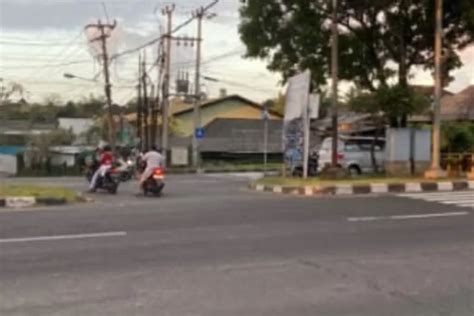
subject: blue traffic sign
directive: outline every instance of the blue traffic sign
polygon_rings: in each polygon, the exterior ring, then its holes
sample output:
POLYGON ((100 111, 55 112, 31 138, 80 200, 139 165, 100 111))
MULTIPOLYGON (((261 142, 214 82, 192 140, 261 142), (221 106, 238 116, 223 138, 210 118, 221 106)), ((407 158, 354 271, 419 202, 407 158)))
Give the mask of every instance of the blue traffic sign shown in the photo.
POLYGON ((195 131, 195 137, 198 139, 203 139, 205 135, 205 131, 204 128, 200 127, 201 128, 196 128, 195 131))

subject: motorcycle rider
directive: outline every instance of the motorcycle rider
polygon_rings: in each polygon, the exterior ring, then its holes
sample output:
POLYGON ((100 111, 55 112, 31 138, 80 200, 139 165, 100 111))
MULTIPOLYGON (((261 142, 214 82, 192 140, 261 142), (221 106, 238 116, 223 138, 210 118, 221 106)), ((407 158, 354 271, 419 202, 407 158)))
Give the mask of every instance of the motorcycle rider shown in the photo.
POLYGON ((101 152, 99 161, 100 165, 95 172, 90 182, 89 190, 90 192, 94 192, 95 190, 98 177, 100 176, 104 177, 107 171, 112 167, 113 159, 113 154, 112 154, 110 146, 106 145, 102 150, 101 152))
POLYGON ((143 184, 152 174, 154 169, 160 167, 162 167, 163 163, 163 159, 164 159, 162 155, 157 149, 155 145, 152 145, 149 150, 146 154, 142 156, 142 160, 146 165, 146 167, 144 171, 141 176, 140 183, 140 187, 141 189, 143 184))

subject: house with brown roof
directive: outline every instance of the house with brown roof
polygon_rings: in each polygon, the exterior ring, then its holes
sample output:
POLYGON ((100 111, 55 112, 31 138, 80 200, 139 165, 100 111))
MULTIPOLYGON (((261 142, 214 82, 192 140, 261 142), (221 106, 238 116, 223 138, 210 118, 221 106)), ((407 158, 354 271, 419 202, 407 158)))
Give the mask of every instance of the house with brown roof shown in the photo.
MULTIPOLYGON (((451 93, 447 93, 443 92, 441 103, 441 121, 474 121, 474 85, 470 85, 461 91, 455 94, 451 93)), ((432 115, 431 111, 428 113, 419 115, 415 115, 410 118, 410 122, 419 123, 432 123, 432 115)))
POLYGON ((449 121, 474 121, 474 85, 470 85, 455 95, 443 97, 441 101, 441 116, 442 120, 449 121))

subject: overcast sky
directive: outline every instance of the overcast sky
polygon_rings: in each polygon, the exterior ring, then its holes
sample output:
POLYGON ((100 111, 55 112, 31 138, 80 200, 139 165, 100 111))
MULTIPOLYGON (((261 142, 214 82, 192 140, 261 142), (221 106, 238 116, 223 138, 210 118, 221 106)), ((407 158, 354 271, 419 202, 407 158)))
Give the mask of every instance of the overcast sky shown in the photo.
MULTIPOLYGON (((138 46, 158 36, 165 22, 160 10, 171 1, 137 0, 0 0, 1 27, 0 38, 0 75, 6 82, 11 81, 18 82, 24 85, 29 94, 29 98, 39 100, 52 93, 60 93, 65 100, 93 93, 97 95, 102 94, 101 84, 78 80, 67 80, 62 75, 67 72, 90 79, 100 73, 100 65, 94 60, 83 29, 87 23, 96 22, 98 18, 107 21, 103 2, 110 20, 117 19, 118 25, 110 42, 111 55, 138 46)), ((205 82, 205 89, 212 96, 216 96, 221 87, 227 88, 228 93, 238 93, 258 101, 276 96, 281 88, 279 84, 280 76, 267 71, 264 61, 247 60, 241 57, 246 50, 240 41, 237 29, 239 19, 238 14, 239 0, 221 0, 212 10, 218 16, 204 23, 203 64, 203 74, 219 79, 221 83, 205 82)), ((125 102, 134 96, 138 54, 131 54, 116 60, 112 65, 112 76, 114 87, 114 101, 120 104, 125 102)), ((449 88, 455 92, 474 82, 474 49, 470 48, 463 55, 463 60, 466 64, 463 69, 456 71, 456 80, 449 88)), ((195 47, 173 46, 173 74, 180 70, 193 72, 195 47)), ((175 0, 176 6, 174 24, 177 25, 191 16, 192 10, 207 4, 212 0, 175 0)), ((416 72, 413 82, 424 84, 431 84, 430 73, 416 72)), ((193 23, 180 31, 179 35, 195 36, 197 26, 193 23)), ((156 46, 147 49, 148 62, 151 63, 156 55, 156 46)), ((156 78, 156 73, 150 73, 151 78, 156 78)))

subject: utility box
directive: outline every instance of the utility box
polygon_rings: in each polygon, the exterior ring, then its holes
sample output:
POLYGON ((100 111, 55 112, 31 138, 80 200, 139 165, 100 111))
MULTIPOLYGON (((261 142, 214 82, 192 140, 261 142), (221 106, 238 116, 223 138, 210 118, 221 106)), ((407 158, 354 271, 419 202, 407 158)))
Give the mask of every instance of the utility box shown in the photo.
POLYGON ((385 169, 387 174, 393 176, 402 176, 421 175, 430 168, 431 154, 431 131, 427 129, 403 128, 389 128, 386 133, 385 162, 385 169))

